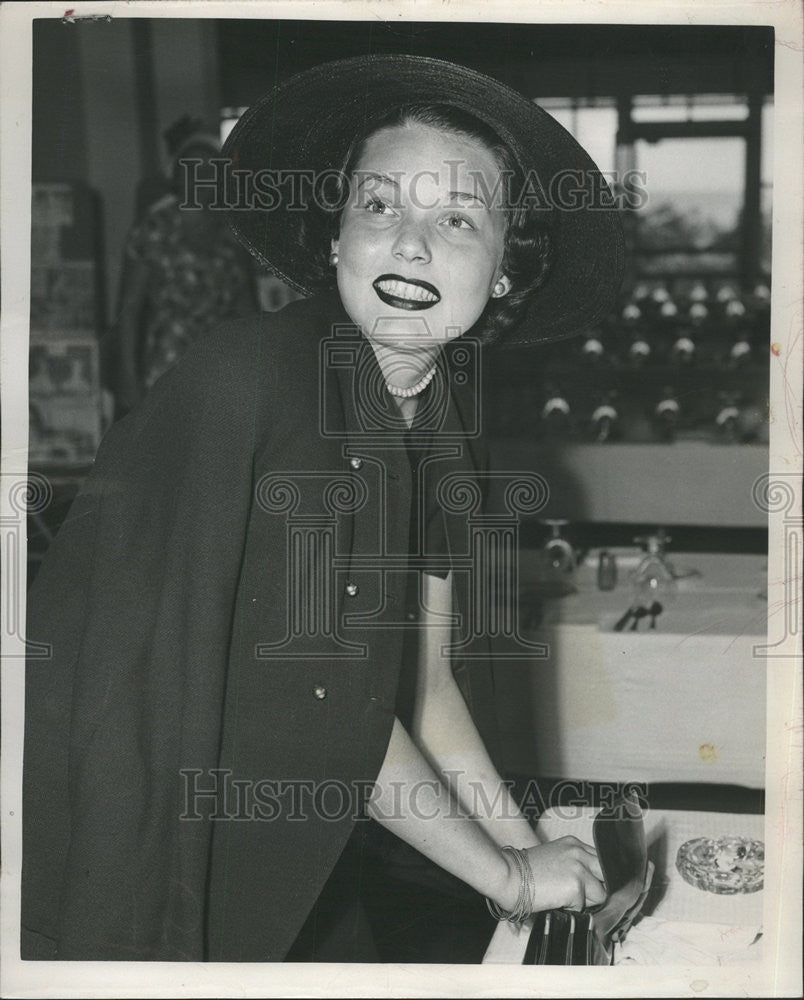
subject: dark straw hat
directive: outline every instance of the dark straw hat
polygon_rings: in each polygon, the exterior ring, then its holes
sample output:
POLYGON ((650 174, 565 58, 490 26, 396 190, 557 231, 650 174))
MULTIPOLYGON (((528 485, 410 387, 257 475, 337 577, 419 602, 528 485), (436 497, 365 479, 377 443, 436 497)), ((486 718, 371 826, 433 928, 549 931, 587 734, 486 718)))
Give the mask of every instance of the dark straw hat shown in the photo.
POLYGON ((287 80, 246 111, 228 137, 222 151, 234 168, 227 180, 227 204, 239 206, 229 213, 236 237, 260 261, 296 290, 308 295, 322 289, 319 271, 313 264, 303 214, 287 195, 256 208, 237 191, 236 170, 252 177, 259 171, 317 175, 341 170, 352 141, 389 112, 406 104, 444 104, 467 112, 493 129, 512 151, 525 177, 538 178, 540 205, 547 194, 554 253, 552 267, 544 285, 534 293, 525 321, 506 338, 504 343, 528 343, 560 339, 594 326, 611 311, 623 276, 624 244, 619 216, 609 187, 592 160, 575 139, 543 109, 498 81, 462 66, 436 59, 402 54, 362 56, 316 66, 287 80))

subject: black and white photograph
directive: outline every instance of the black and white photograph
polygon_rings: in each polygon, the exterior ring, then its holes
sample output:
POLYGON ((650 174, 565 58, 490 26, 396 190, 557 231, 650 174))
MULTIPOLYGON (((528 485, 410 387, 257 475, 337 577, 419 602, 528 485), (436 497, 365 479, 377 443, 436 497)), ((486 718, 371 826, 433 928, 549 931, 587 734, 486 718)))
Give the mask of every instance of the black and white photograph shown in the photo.
POLYGON ((365 3, 4 3, 2 14, 2 835, 3 996, 799 996, 801 991, 802 147, 800 5, 625 4, 365 3))

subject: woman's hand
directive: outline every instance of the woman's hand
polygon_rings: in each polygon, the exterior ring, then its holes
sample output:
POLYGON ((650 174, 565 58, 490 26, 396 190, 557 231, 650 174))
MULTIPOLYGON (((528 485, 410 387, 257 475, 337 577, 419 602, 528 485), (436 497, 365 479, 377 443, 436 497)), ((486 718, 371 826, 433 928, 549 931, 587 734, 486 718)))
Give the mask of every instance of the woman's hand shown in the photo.
MULTIPOLYGON (((527 849, 525 853, 533 871, 534 891, 531 909, 535 912, 557 908, 565 908, 579 911, 605 902, 606 894, 602 881, 602 871, 594 848, 571 835, 527 849)), ((506 851, 505 855, 511 870, 504 898, 499 900, 500 904, 509 910, 515 907, 519 889, 519 875, 512 860, 506 851)))
POLYGON ((530 848, 525 852, 533 870, 535 885, 533 907, 534 912, 556 908, 567 908, 579 911, 603 903, 606 898, 601 867, 594 848, 571 835, 530 848))

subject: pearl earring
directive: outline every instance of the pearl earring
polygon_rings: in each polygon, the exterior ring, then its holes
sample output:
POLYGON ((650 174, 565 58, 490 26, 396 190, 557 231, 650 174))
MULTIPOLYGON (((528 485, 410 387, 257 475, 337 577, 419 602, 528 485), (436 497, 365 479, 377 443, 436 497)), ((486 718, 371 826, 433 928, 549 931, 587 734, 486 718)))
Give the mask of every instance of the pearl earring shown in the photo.
POLYGON ((501 280, 496 283, 494 287, 494 297, 502 297, 506 292, 506 287, 505 283, 501 280))
POLYGON ((333 251, 329 257, 329 265, 335 267, 338 263, 339 257, 337 252, 333 251))

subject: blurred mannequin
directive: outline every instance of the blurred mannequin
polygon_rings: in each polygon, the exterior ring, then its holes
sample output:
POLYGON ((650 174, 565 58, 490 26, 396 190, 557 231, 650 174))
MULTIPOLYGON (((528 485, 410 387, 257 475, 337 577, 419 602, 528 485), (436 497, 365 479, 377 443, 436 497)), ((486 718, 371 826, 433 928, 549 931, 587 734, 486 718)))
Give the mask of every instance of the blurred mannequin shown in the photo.
POLYGON ((175 162, 190 137, 197 136, 209 143, 209 148, 217 151, 220 147, 216 137, 207 131, 202 120, 186 114, 174 122, 162 133, 167 161, 159 171, 143 177, 138 182, 135 195, 134 223, 140 222, 152 206, 166 195, 175 192, 174 178, 170 176, 175 170, 175 162))
POLYGON ((239 247, 226 224, 225 213, 213 209, 215 190, 203 185, 190 188, 188 178, 208 180, 215 176, 214 159, 221 153, 218 138, 202 129, 200 122, 185 117, 165 133, 174 158, 169 191, 149 207, 126 239, 117 334, 117 411, 120 416, 133 407, 158 378, 180 358, 192 338, 232 317, 255 311, 254 271, 248 254, 239 247))

